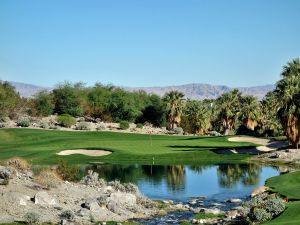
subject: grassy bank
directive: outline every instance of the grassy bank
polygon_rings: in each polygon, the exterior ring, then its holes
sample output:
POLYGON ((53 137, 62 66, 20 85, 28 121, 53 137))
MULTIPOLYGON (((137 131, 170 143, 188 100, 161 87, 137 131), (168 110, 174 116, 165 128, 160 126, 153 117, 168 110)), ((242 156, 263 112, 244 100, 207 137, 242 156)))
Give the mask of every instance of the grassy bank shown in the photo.
POLYGON ((265 225, 299 225, 300 223, 300 191, 299 193, 300 187, 300 172, 295 172, 287 174, 271 178, 267 181, 267 186, 271 187, 273 191, 277 192, 284 196, 288 198, 290 202, 287 205, 287 209, 277 218, 269 222, 264 224, 265 225))
POLYGON ((239 162, 247 159, 250 156, 244 155, 225 155, 217 154, 216 151, 228 148, 242 148, 254 146, 248 143, 241 143, 229 142, 226 137, 204 137, 153 135, 149 135, 109 132, 77 132, 48 130, 28 129, 0 129, 0 160, 4 160, 16 156, 22 157, 28 160, 34 164, 52 164, 57 163, 61 158, 71 163, 82 164, 90 162, 129 163, 137 163, 152 164, 153 160, 155 164, 179 164, 208 163, 222 163, 239 162), (108 150, 113 152, 112 154, 100 157, 92 157, 80 155, 59 156, 55 154, 62 150, 73 149, 81 149, 79 148, 108 150))

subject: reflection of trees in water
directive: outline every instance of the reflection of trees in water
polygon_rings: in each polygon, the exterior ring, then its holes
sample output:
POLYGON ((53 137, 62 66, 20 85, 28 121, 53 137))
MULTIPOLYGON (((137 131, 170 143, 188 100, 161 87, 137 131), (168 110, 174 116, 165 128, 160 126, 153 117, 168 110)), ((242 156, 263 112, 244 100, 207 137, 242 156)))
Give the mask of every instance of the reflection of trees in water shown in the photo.
POLYGON ((86 171, 88 170, 92 170, 98 173, 99 173, 99 177, 101 177, 108 181, 115 180, 119 180, 122 182, 130 182, 137 183, 137 182, 141 176, 141 171, 137 168, 140 166, 132 165, 119 165, 106 164, 102 165, 91 165, 87 167, 86 166, 86 171))
POLYGON ((185 186, 185 167, 182 165, 176 165, 174 166, 167 166, 167 180, 168 188, 172 190, 173 191, 177 191, 184 190, 185 186))
POLYGON ((198 174, 200 174, 205 170, 211 167, 211 165, 192 165, 188 167, 190 168, 189 169, 197 173, 198 174))
POLYGON ((107 164, 103 165, 91 165, 86 167, 86 171, 88 170, 92 170, 100 174, 99 176, 109 181, 117 179, 123 182, 131 182, 136 183, 139 181, 144 181, 146 180, 151 182, 154 184, 158 184, 165 180, 167 184, 169 190, 176 191, 183 190, 185 187, 185 167, 182 165, 169 166, 143 165, 114 165, 107 164))
POLYGON ((222 187, 226 187, 228 188, 232 187, 238 183, 241 182, 245 185, 254 185, 258 183, 260 179, 260 175, 262 168, 260 165, 254 164, 223 164, 218 166, 218 173, 219 183, 222 187))

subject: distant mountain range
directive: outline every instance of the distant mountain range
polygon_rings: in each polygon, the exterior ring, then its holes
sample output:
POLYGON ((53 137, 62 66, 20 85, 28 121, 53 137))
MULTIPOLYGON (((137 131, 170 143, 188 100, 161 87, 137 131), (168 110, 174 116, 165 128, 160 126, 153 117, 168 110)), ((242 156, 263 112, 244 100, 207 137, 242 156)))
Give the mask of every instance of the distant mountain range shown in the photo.
MULTIPOLYGON (((135 87, 133 88, 125 87, 126 90, 132 91, 143 90, 149 93, 153 93, 157 94, 161 96, 168 92, 172 90, 176 90, 181 92, 185 94, 186 98, 193 99, 212 99, 216 98, 224 93, 228 92, 234 88, 222 85, 214 85, 198 83, 188 84, 175 86, 155 87, 135 87)), ((274 90, 275 85, 263 85, 265 86, 243 87, 237 87, 241 92, 246 95, 253 95, 260 99, 261 99, 265 96, 267 92, 274 90)))
MULTIPOLYGON (((144 90, 148 93, 153 93, 157 94, 161 96, 168 92, 172 90, 177 90, 185 94, 186 98, 194 99, 216 98, 220 95, 233 89, 233 88, 227 86, 219 85, 214 85, 198 83, 188 84, 175 86, 153 87, 123 87, 125 90, 132 91, 144 90)), ((48 87, 43 87, 35 85, 16 82, 10 82, 16 89, 20 94, 21 96, 26 97, 31 97, 35 94, 42 90, 52 90, 48 87)), ((267 92, 274 90, 275 85, 263 85, 265 86, 245 87, 237 87, 243 94, 253 95, 260 99, 264 97, 267 92)))

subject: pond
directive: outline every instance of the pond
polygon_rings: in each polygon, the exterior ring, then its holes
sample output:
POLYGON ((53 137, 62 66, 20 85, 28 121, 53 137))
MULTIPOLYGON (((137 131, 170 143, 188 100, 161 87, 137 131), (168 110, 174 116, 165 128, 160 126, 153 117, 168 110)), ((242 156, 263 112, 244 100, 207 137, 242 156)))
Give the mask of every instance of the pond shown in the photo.
POLYGON ((134 183, 138 186, 142 193, 150 198, 160 200, 168 199, 177 202, 185 202, 194 197, 205 196, 208 200, 221 202, 231 198, 246 198, 257 187, 264 185, 267 178, 281 174, 276 167, 264 166, 256 164, 230 164, 208 165, 170 165, 166 166, 154 165, 120 165, 105 164, 101 165, 92 165, 87 168, 98 172, 101 177, 109 181, 117 179, 123 182, 130 182, 134 183))

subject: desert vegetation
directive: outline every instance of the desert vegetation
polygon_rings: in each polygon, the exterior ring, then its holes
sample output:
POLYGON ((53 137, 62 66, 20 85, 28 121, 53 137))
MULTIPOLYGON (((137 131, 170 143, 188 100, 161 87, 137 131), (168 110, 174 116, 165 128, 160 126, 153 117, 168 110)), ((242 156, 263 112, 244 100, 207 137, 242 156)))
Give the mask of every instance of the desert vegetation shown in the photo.
MULTIPOLYGON (((51 121, 47 124, 41 122, 39 127, 56 129, 58 125, 62 127, 73 127, 78 130, 89 130, 89 124, 83 122, 120 123, 120 128, 124 130, 130 128, 129 123, 139 124, 139 129, 143 128, 143 124, 150 125, 154 127, 166 127, 174 133, 179 133, 205 135, 211 134, 212 131, 227 135, 242 134, 261 136, 275 136, 286 135, 291 144, 296 148, 300 141, 299 120, 300 66, 299 59, 294 59, 283 66, 282 79, 278 81, 275 91, 270 92, 261 100, 249 95, 243 95, 239 90, 235 89, 222 95, 215 99, 195 100, 185 99, 183 93, 172 91, 161 97, 154 94, 147 94, 143 91, 129 92, 117 87, 97 83, 92 87, 87 87, 81 83, 72 84, 67 82, 56 86, 51 92, 42 91, 29 99, 22 98, 8 82, 0 82, 0 111, 1 127, 5 127, 5 122, 10 119, 15 120, 18 127, 28 127, 35 118, 47 117, 54 114, 58 116, 56 121, 51 121)), ((98 126, 100 131, 105 128, 103 124, 98 126)))

